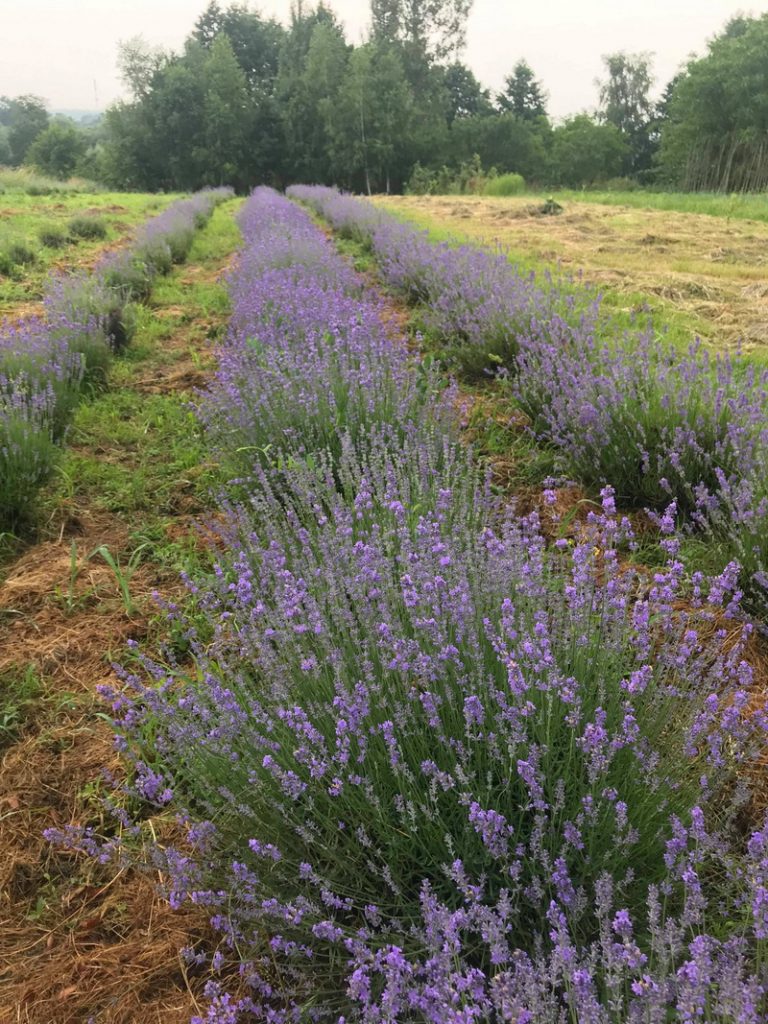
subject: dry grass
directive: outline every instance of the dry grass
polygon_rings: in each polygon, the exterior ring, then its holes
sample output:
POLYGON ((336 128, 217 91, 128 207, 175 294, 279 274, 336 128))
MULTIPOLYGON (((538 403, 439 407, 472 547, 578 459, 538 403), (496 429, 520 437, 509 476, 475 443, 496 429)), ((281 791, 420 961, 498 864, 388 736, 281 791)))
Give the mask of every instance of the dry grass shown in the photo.
POLYGON ((741 340, 745 350, 768 354, 768 225, 762 222, 657 210, 641 210, 619 206, 602 206, 564 201, 564 213, 553 217, 539 216, 530 196, 508 198, 411 196, 407 197, 377 197, 376 202, 444 235, 455 235, 470 241, 501 244, 511 250, 512 257, 526 263, 557 265, 572 274, 583 270, 587 280, 625 297, 626 312, 638 309, 645 295, 674 319, 682 315, 692 331, 719 345, 733 347, 741 340))

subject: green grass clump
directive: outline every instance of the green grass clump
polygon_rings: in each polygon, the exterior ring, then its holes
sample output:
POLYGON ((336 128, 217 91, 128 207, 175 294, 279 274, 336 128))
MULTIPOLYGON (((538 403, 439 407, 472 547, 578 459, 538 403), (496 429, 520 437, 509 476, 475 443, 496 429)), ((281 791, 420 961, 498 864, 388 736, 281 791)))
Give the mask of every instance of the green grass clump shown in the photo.
POLYGON ((35 251, 23 241, 11 241, 0 250, 0 273, 10 277, 20 268, 34 265, 37 259, 35 251))
POLYGON ((500 197, 513 196, 523 194, 526 190, 526 183, 522 175, 515 173, 508 173, 489 179, 484 188, 484 192, 485 196, 500 197))
POLYGON ((75 237, 86 240, 100 240, 106 238, 107 234, 107 227, 103 220, 94 217, 84 216, 79 216, 71 219, 68 224, 69 234, 75 237))
POLYGON ((47 248, 52 249, 60 249, 65 247, 69 241, 68 235, 58 227, 52 225, 42 227, 38 232, 38 238, 41 244, 47 248))

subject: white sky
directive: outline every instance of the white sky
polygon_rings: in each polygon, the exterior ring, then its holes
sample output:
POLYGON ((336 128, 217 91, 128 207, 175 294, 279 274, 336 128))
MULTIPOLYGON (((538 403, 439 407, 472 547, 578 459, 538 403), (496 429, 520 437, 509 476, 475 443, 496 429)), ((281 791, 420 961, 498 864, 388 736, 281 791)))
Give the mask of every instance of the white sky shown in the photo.
MULTIPOLYGON (((596 105, 595 79, 602 74, 601 54, 620 50, 653 52, 658 92, 690 54, 703 52, 707 39, 719 31, 727 19, 745 8, 731 0, 518 0, 476 0, 469 22, 468 43, 464 58, 483 84, 497 90, 516 59, 526 57, 550 94, 550 113, 557 118, 596 105)), ((0 0, 0 94, 13 95, 30 92, 44 96, 54 108, 102 109, 123 93, 115 71, 117 42, 138 35, 165 48, 178 48, 208 0, 0 0)), ((369 0, 330 0, 330 4, 344 21, 350 41, 360 41, 368 24, 369 0)), ((286 20, 290 7, 289 0, 257 0, 252 5, 265 14, 286 20)))

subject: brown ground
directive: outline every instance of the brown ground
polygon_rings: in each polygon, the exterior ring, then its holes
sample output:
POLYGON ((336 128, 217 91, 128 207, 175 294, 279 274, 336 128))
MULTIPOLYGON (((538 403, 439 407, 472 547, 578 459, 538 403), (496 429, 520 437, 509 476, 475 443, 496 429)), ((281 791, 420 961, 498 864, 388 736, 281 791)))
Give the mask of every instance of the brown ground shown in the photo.
POLYGON ((768 223, 712 216, 563 201, 564 211, 557 216, 539 216, 531 197, 491 198, 472 196, 377 197, 376 202, 415 219, 419 224, 472 240, 501 244, 522 261, 547 263, 573 273, 583 270, 588 280, 626 296, 626 310, 638 308, 644 296, 661 301, 670 318, 715 342, 732 346, 742 339, 746 350, 762 350, 768 357, 768 223))
MULTIPOLYGON (((100 716, 106 710, 94 691, 99 684, 116 680, 110 663, 124 658, 126 639, 144 640, 155 629, 152 590, 170 599, 181 592, 179 580, 149 564, 141 564, 129 582, 136 610, 127 614, 113 574, 99 557, 84 563, 82 556, 102 544, 125 560, 132 522, 70 501, 61 502, 43 540, 27 548, 6 571, 0 590, 0 684, 32 665, 43 684, 44 696, 17 741, 0 753, 0 1024, 65 1024, 92 1021, 102 1024, 185 1024, 200 1007, 198 1000, 204 979, 190 974, 178 954, 183 945, 211 945, 205 912, 174 912, 156 895, 157 878, 98 864, 50 845, 42 836, 44 828, 86 823, 114 828, 100 804, 109 787, 101 780, 104 770, 119 772, 109 727, 100 716), (73 540, 80 554, 74 583, 70 552, 73 540)), ((179 315, 186 312, 167 307, 157 314, 178 320, 158 364, 138 367, 136 387, 157 393, 186 390, 205 381, 211 361, 191 356, 190 336, 202 327, 179 315)), ((176 538, 194 529, 191 503, 180 494, 178 518, 167 529, 176 538)), ((215 277, 223 267, 182 269, 181 281, 215 277)), ((148 824, 161 835, 172 831, 171 823, 158 819, 148 824)), ((129 452, 111 454, 130 460, 129 452)))

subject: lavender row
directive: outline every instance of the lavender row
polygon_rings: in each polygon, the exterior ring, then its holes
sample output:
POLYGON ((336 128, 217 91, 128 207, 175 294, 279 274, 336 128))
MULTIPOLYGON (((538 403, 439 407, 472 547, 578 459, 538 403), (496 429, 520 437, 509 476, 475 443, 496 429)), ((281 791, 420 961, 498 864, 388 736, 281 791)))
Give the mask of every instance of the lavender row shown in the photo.
POLYGON ((661 344, 651 328, 608 339, 599 301, 586 294, 577 302, 572 291, 559 296, 551 279, 543 287, 530 275, 521 275, 501 256, 469 246, 433 245, 427 235, 356 199, 327 188, 293 187, 291 194, 320 212, 335 228, 372 246, 385 282, 412 301, 424 303, 426 319, 450 345, 463 348, 462 365, 489 368, 494 361, 505 370, 505 378, 538 439, 556 450, 560 473, 597 491, 607 484, 613 486, 622 505, 661 510, 674 501, 681 524, 714 532, 729 557, 738 557, 744 568, 742 582, 754 605, 765 612, 768 551, 768 375, 739 357, 713 358, 696 342, 686 354, 661 344))
POLYGON ((363 298, 361 283, 301 209, 278 199, 270 190, 257 190, 241 214, 240 223, 247 244, 229 280, 233 309, 232 321, 215 383, 198 410, 212 443, 233 472, 248 473, 255 462, 268 467, 279 461, 312 459, 317 452, 329 452, 338 459, 345 435, 353 445, 363 442, 371 430, 385 426, 396 445, 418 432, 427 419, 437 434, 451 433, 450 398, 433 366, 423 365, 418 374, 412 373, 406 348, 384 325, 377 300, 363 298), (279 231, 275 226, 275 203, 280 211, 279 231))
POLYGON ((149 849, 173 903, 207 906, 224 942, 213 967, 233 956, 241 962, 240 998, 213 984, 206 1021, 466 1024, 489 1020, 518 1024, 666 1024, 669 1020, 759 1023, 768 1012, 768 820, 755 807, 745 781, 764 747, 768 719, 750 698, 749 626, 738 627, 737 567, 714 579, 695 578, 695 599, 686 601, 672 514, 660 518, 669 563, 650 577, 627 568, 622 555, 636 543, 608 488, 579 543, 546 545, 535 516, 523 519, 499 506, 450 429, 449 395, 418 402, 420 370, 378 318, 377 304, 301 210, 263 189, 248 201, 241 220, 245 244, 230 281, 234 311, 219 378, 202 410, 223 458, 230 445, 241 475, 221 507, 219 562, 213 577, 192 587, 206 624, 203 636, 186 623, 194 659, 183 666, 145 662, 145 676, 128 676, 113 699, 120 748, 135 768, 129 794, 142 806, 175 807, 188 828, 183 846, 160 846, 121 810, 121 841, 74 828, 58 838, 104 859, 149 849), (339 409, 332 439, 318 396, 331 390, 323 345, 343 355, 352 408, 369 410, 365 420, 339 409), (288 366, 282 414, 277 370, 288 366), (386 379, 393 400, 380 404, 380 378, 386 379), (262 415, 273 432, 267 445, 259 433, 262 415), (293 375, 303 356, 303 392, 293 375))
POLYGON ((0 325, 0 528, 12 528, 30 516, 37 491, 49 474, 61 439, 84 384, 104 380, 113 355, 127 344, 135 327, 135 302, 147 297, 154 278, 187 256, 196 228, 206 222, 216 203, 231 193, 226 189, 206 192, 175 203, 145 225, 131 246, 104 258, 94 270, 52 276, 46 288, 43 316, 0 325))

